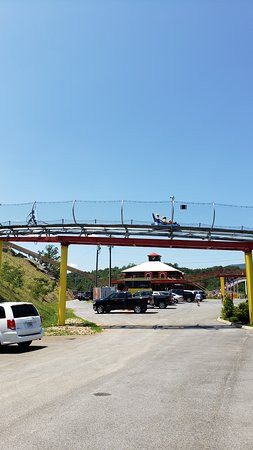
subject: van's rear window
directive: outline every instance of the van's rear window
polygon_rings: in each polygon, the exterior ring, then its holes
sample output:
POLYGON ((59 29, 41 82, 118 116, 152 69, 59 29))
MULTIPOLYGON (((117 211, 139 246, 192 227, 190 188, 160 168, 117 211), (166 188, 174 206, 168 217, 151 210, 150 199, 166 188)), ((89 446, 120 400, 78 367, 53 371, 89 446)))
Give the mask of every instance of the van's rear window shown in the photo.
POLYGON ((6 317, 4 308, 1 306, 0 307, 0 319, 1 319, 6 317))
POLYGON ((11 310, 12 308, 14 318, 26 317, 31 316, 37 316, 39 315, 37 309, 31 304, 23 304, 19 305, 15 305, 11 306, 11 310))

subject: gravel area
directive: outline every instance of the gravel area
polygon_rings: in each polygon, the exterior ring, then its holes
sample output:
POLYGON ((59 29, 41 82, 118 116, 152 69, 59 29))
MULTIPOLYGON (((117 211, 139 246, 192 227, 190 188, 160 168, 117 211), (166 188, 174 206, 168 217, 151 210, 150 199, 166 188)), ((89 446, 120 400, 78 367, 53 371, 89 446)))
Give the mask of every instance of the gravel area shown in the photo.
POLYGON ((83 323, 82 319, 76 318, 72 319, 67 319, 64 326, 58 326, 48 327, 45 331, 45 336, 50 336, 69 335, 91 335, 96 333, 97 331, 93 329, 88 325, 84 323, 83 323))

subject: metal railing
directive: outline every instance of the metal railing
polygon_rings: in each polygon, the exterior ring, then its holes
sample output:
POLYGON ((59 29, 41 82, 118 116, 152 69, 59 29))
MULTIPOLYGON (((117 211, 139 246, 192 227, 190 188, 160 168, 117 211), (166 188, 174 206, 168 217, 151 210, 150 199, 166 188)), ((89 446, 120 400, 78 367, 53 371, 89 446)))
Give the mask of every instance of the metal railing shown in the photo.
POLYGON ((44 226, 55 224, 60 226, 66 224, 116 224, 149 225, 153 222, 152 213, 158 213, 178 223, 182 226, 197 227, 204 227, 212 229, 216 227, 241 230, 253 230, 253 206, 230 205, 215 203, 204 203, 181 201, 177 201, 176 201, 173 195, 168 201, 139 201, 133 200, 93 201, 76 200, 70 201, 48 202, 37 202, 18 204, 0 204, 0 227, 23 226, 44 226))

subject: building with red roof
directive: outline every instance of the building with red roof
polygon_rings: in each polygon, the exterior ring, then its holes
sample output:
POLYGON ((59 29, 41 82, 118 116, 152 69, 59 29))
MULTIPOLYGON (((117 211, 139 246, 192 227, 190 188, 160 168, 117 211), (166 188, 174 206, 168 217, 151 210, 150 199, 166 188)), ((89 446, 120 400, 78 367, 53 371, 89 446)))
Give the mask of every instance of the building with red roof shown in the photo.
POLYGON ((126 289, 133 292, 137 290, 150 290, 157 291, 161 290, 163 291, 175 288, 189 289, 191 288, 195 290, 196 286, 189 286, 189 283, 186 284, 184 277, 184 273, 178 269, 171 266, 165 263, 161 262, 161 255, 154 253, 150 253, 148 256, 148 261, 122 271, 122 279, 113 281, 113 284, 117 284, 120 290, 126 289))

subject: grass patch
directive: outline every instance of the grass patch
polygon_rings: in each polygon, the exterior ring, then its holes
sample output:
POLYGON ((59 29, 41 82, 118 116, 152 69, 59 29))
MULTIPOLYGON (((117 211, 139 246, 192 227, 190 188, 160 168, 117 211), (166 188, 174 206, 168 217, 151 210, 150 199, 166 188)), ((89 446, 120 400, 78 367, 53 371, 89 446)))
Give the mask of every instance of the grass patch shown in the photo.
POLYGON ((74 310, 67 308, 66 311, 66 320, 70 326, 74 326, 75 324, 79 324, 83 327, 91 328, 93 331, 98 332, 102 331, 101 327, 100 327, 95 323, 79 317, 75 315, 74 310))
POLYGON ((14 301, 33 302, 38 299, 50 301, 54 302, 57 301, 58 295, 58 287, 54 280, 34 267, 28 259, 15 257, 8 253, 3 253, 3 262, 0 274, 0 301, 14 301), (14 283, 15 279, 15 275, 19 277, 19 282, 14 283), (10 271, 14 276, 10 276, 10 271))
POLYGON ((69 308, 66 308, 65 319, 65 325, 61 326, 58 325, 58 303, 53 303, 33 302, 37 308, 42 318, 43 322, 43 326, 45 330, 45 335, 74 335, 93 334, 102 331, 101 327, 94 323, 76 316, 73 310, 69 308))
POLYGON ((3 264, 0 275, 0 302, 8 301, 15 302, 30 302, 34 304, 38 310, 42 318, 45 334, 61 335, 78 334, 94 334, 103 330, 94 323, 81 318, 77 317, 72 309, 67 308, 65 313, 66 325, 62 326, 58 326, 58 288, 57 283, 48 276, 37 269, 27 259, 16 257, 8 253, 3 253, 3 264))
POLYGON ((43 327, 46 328, 50 326, 54 326, 57 324, 58 320, 58 304, 56 303, 46 303, 37 301, 33 301, 34 306, 35 305, 39 312, 42 318, 43 323, 43 327))

